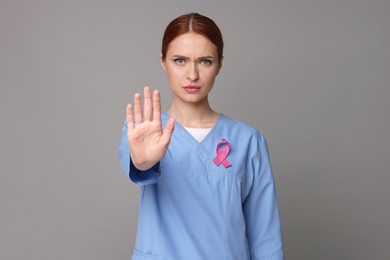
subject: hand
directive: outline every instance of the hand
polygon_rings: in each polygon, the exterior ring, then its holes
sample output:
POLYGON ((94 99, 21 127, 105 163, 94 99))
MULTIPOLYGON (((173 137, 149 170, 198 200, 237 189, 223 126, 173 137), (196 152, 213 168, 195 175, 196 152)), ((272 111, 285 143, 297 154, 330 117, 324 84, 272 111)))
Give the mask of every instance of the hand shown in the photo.
POLYGON ((151 95, 151 89, 148 87, 144 87, 144 104, 143 117, 142 114, 141 95, 137 92, 134 96, 134 118, 133 115, 133 108, 131 104, 127 104, 126 115, 128 130, 127 136, 130 148, 130 153, 131 159, 135 167, 140 170, 146 170, 150 168, 163 158, 168 148, 169 142, 174 129, 174 121, 171 117, 167 122, 164 131, 162 131, 160 93, 156 90, 153 92, 153 101, 151 95))

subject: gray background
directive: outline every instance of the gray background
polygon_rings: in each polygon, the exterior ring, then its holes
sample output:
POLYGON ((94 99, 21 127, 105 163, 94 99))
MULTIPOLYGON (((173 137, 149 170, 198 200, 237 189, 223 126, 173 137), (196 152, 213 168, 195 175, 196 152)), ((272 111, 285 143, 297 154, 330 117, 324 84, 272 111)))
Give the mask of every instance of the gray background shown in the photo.
POLYGON ((212 104, 216 110, 249 123, 261 130, 268 140, 281 209, 286 259, 390 259, 390 156, 390 14, 390 0, 332 0, 322 1, 286 0, 264 1, 124 1, 41 1, 1 0, 0 5, 0 132, 0 259, 129 259, 133 248, 138 204, 138 190, 121 171, 117 161, 117 152, 125 107, 135 91, 140 91, 145 84, 161 90, 165 109, 169 103, 170 92, 159 59, 161 37, 167 23, 178 15, 192 11, 200 12, 213 18, 221 28, 226 44, 224 65, 211 96, 212 104))

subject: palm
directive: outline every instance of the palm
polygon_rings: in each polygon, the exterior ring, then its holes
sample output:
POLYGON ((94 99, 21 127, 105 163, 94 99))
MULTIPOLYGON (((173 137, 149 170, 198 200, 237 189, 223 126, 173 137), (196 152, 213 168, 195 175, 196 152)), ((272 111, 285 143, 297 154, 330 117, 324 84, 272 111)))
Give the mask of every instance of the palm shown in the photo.
POLYGON ((169 144, 173 129, 174 120, 170 119, 167 123, 164 132, 162 131, 160 94, 155 90, 152 103, 152 100, 150 90, 147 86, 144 90, 144 107, 142 115, 141 96, 137 93, 134 98, 134 118, 133 115, 133 108, 131 104, 128 105, 127 110, 128 139, 132 161, 137 168, 141 170, 146 170, 162 159, 165 154, 169 144))
POLYGON ((163 133, 161 123, 157 122, 144 122, 144 123, 135 127, 136 128, 128 130, 128 138, 130 145, 132 153, 133 160, 140 158, 144 158, 144 160, 149 161, 158 161, 165 153, 166 148, 168 143, 162 139, 163 133))

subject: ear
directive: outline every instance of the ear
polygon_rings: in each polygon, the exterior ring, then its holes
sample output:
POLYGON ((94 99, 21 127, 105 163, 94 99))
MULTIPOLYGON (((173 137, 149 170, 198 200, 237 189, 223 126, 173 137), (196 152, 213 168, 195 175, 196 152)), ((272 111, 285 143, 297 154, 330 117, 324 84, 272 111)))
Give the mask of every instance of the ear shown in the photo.
POLYGON ((219 61, 219 66, 217 74, 218 76, 220 69, 221 71, 222 66, 223 56, 219 61))
POLYGON ((160 63, 162 67, 164 70, 165 72, 166 70, 165 58, 164 60, 163 57, 161 53, 160 54, 160 63))

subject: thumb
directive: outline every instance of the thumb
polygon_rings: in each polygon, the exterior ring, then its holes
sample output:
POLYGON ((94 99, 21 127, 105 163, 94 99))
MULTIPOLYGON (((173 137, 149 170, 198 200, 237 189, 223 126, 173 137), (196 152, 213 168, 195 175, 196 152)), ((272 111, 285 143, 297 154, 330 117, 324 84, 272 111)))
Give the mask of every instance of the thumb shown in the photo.
POLYGON ((170 139, 174 130, 174 122, 175 122, 173 118, 170 118, 167 122, 164 129, 163 134, 161 137, 162 141, 166 143, 169 143, 170 141, 170 139))

